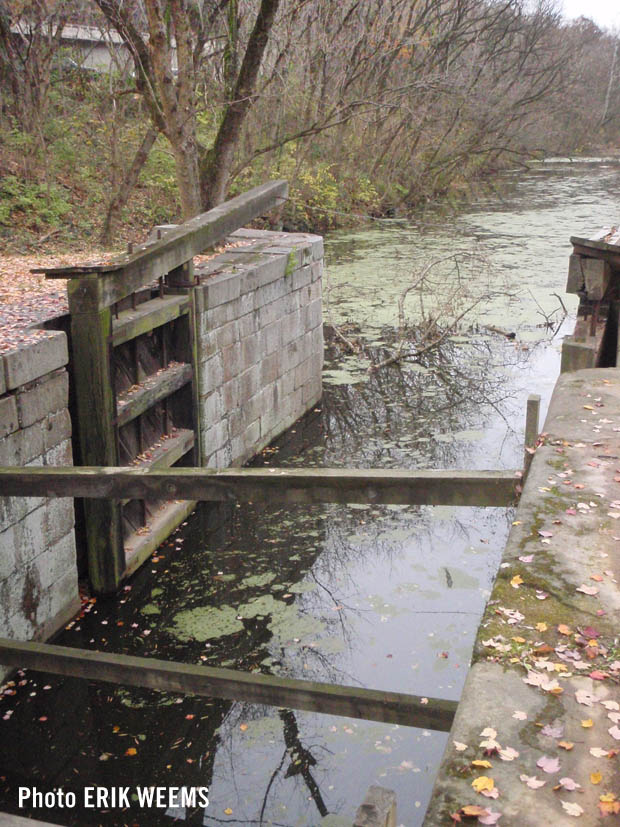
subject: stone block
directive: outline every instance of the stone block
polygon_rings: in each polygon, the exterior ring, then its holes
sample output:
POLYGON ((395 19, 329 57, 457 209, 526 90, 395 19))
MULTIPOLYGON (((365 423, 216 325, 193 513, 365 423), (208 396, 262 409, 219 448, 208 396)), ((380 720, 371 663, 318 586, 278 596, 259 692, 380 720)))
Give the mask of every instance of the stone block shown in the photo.
POLYGON ((275 381, 278 376, 280 376, 283 368, 281 356, 280 352, 277 351, 264 357, 260 363, 260 379, 262 388, 275 381))
POLYGON ((310 284, 312 275, 310 265, 307 265, 296 270, 292 275, 291 280, 292 290, 298 290, 310 284))
POLYGON ((249 400, 259 392, 261 383, 260 382, 260 365, 257 364, 250 367, 239 376, 239 406, 243 408, 249 400))
POLYGON ((246 461, 254 455, 258 441, 260 437, 260 421, 255 421, 239 436, 232 439, 231 443, 232 463, 236 465, 241 464, 246 461))
POLYGON ((225 382, 229 381, 240 373, 243 368, 241 360, 241 344, 237 342, 221 351, 223 370, 223 378, 225 382))
POLYGON ((15 531, 15 526, 11 526, 0 533, 0 581, 9 577, 16 565, 16 554, 15 531))
POLYGON ((201 438, 203 454, 206 458, 223 447, 229 440, 228 424, 227 420, 223 420, 213 424, 209 427, 203 428, 201 432, 201 438))
POLYGON ((311 267, 312 281, 321 280, 323 275, 324 269, 324 265, 322 257, 318 260, 316 260, 312 263, 311 267))
POLYGON ((208 428, 217 422, 221 420, 225 412, 220 390, 213 390, 210 394, 200 397, 199 405, 200 409, 200 420, 203 426, 208 428))
POLYGON ((16 398, 19 417, 19 423, 22 428, 27 427, 49 415, 67 407, 68 401, 68 373, 63 369, 45 377, 33 386, 17 393, 16 398))
POLYGON ((240 296, 240 292, 241 283, 239 274, 236 272, 232 273, 224 273, 211 277, 208 282, 202 285, 202 308, 206 310, 210 310, 218 306, 232 301, 240 296))
POLYGON ((54 466, 68 466, 73 464, 72 449, 71 441, 67 439, 55 446, 49 449, 43 456, 43 465, 54 466))
POLYGON ((239 384, 236 376, 232 379, 221 386, 221 392, 225 410, 230 411, 239 405, 239 384))
POLYGON ((254 310, 242 316, 239 320, 239 335, 242 340, 254 333, 259 329, 259 311, 254 310))
POLYGON ((199 396, 206 396, 221 385, 223 380, 224 374, 221 354, 217 354, 200 364, 198 372, 199 377, 198 386, 199 396))
POLYGON ((257 288, 254 295, 254 306, 258 308, 275 301, 283 297, 292 292, 291 282, 283 277, 282 278, 265 285, 257 288))
POLYGON ((76 552, 74 531, 70 531, 34 559, 32 563, 37 566, 42 589, 55 591, 57 582, 62 580, 65 576, 76 572, 76 552))
MULTIPOLYGON (((197 355, 199 362, 208 360, 217 353, 218 349, 217 340, 217 327, 212 330, 200 332, 197 341, 197 355)), ((205 318, 204 314, 201 319, 205 318)))
POLYGON ((259 264, 253 269, 244 274, 242 292, 252 292, 281 279, 285 276, 287 262, 286 257, 279 255, 261 255, 259 264))
MULTIPOLYGON (((45 502, 45 498, 41 497, 0 497, 0 532, 6 530, 9 526, 13 525, 21 520, 28 514, 37 508, 43 506, 45 502)), ((33 463, 28 464, 33 466, 33 463)))
POLYGON ((241 362, 246 368, 259 361, 260 357, 259 348, 259 333, 254 333, 241 340, 241 362))
POLYGON ((259 350, 262 358, 271 353, 278 350, 282 347, 282 333, 280 321, 275 321, 260 330, 260 345, 259 350))
POLYGON ((239 325, 237 320, 233 320, 225 323, 220 327, 215 330, 215 336, 218 349, 222 350, 239 340, 239 325))
POLYGON ((65 333, 61 331, 45 331, 39 339, 31 343, 4 354, 4 362, 6 386, 9 390, 28 383, 67 364, 68 360, 67 338, 65 333))
POLYGON ((315 300, 308 305, 302 308, 302 324, 304 330, 309 331, 322 324, 322 300, 315 300))
POLYGON ((49 615, 51 619, 56 615, 67 610, 79 598, 79 594, 77 576, 77 569, 75 569, 63 575, 59 580, 55 581, 50 591, 50 602, 49 615))
POLYGON ((19 427, 17 404, 15 396, 11 395, 0 399, 0 439, 11 433, 15 432, 19 427))
POLYGON ((288 314, 282 318, 282 344, 285 345, 299 337, 304 332, 302 328, 301 311, 298 310, 288 314))

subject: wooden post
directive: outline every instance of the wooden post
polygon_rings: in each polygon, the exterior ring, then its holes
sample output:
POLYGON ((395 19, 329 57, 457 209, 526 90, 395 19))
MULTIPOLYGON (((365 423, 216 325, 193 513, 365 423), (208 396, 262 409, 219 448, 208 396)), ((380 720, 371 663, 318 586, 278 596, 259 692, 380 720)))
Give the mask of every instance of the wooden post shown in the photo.
MULTIPOLYGON (((82 464, 104 466, 119 463, 117 440, 113 423, 116 413, 110 355, 112 320, 111 307, 99 308, 95 305, 85 312, 83 303, 79 313, 75 307, 75 297, 88 291, 82 289, 82 283, 91 278, 72 280, 69 284, 69 304, 71 315, 71 329, 72 363, 76 394, 82 464)), ((125 567, 120 511, 117 500, 88 500, 84 503, 89 575, 94 589, 98 592, 112 592, 118 587, 125 567)))
POLYGON ((526 477, 534 454, 539 431, 540 402, 541 400, 540 395, 532 394, 528 397, 526 409, 526 419, 524 445, 524 478, 526 477))

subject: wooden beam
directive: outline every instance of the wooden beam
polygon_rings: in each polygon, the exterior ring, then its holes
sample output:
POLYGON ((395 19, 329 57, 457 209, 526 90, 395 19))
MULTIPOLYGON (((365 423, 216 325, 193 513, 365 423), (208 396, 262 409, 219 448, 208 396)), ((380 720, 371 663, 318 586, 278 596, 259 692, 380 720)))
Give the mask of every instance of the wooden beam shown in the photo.
POLYGON ((59 646, 30 641, 26 642, 0 638, 0 662, 6 665, 119 684, 247 702, 438 730, 449 732, 458 702, 351 686, 342 686, 197 665, 59 646))
POLYGON ((120 256, 109 262, 89 264, 70 267, 32 270, 45 273, 48 278, 61 278, 79 282, 79 288, 68 287, 76 312, 83 312, 112 305, 143 286, 182 266, 232 232, 286 200, 288 193, 287 181, 280 180, 261 185, 193 218, 167 233, 161 240, 149 245, 139 245, 132 254, 120 256))
POLYGON ((417 471, 384 469, 284 468, 232 468, 221 470, 194 468, 176 468, 168 470, 114 467, 0 467, 0 494, 7 496, 25 496, 151 499, 184 499, 202 501, 313 503, 353 503, 506 507, 516 500, 516 486, 519 481, 516 471, 417 471))
POLYGON ((129 389, 117 397, 117 414, 115 422, 117 426, 122 426, 131 421, 161 400, 169 396, 192 380, 193 376, 193 369, 191 364, 183 363, 175 363, 146 378, 141 385, 129 389))
POLYGON ((187 295, 168 295, 163 298, 155 298, 140 304, 135 310, 126 310, 121 312, 118 319, 113 319, 112 326, 112 344, 116 346, 137 337, 171 321, 188 312, 189 304, 189 299, 187 295))

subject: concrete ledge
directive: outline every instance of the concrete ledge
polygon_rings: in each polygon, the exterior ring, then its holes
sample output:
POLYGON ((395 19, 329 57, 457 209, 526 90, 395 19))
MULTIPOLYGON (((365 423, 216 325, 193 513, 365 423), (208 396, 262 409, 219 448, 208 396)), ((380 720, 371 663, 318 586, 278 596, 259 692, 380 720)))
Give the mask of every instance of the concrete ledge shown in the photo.
POLYGON ((67 364, 68 358, 67 337, 63 331, 37 331, 40 336, 37 341, 5 354, 2 358, 6 383, 6 388, 10 390, 26 384, 67 364))
POLYGON ((617 638, 620 625, 620 522, 620 485, 616 480, 620 466, 620 369, 592 369, 560 376, 545 425, 544 444, 537 449, 506 546, 499 572, 478 633, 474 655, 425 821, 428 827, 452 823, 451 815, 470 803, 502 815, 500 824, 535 827, 573 823, 571 809, 581 825, 605 823, 599 806, 604 793, 619 794, 620 772, 614 750, 620 749, 620 660, 617 655, 617 638), (485 798, 471 784, 482 777, 491 779, 499 797, 485 798), (539 789, 531 789, 520 775, 546 782, 539 789), (571 778, 581 786, 573 791, 565 789, 571 778), (472 760, 487 760, 491 766, 473 766, 472 760))

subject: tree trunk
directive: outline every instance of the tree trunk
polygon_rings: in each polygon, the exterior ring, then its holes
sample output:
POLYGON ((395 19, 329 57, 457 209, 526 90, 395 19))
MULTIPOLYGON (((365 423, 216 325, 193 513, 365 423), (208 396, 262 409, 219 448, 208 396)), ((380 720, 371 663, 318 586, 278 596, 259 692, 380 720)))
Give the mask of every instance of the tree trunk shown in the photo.
POLYGON ((247 47, 234 90, 233 100, 228 105, 221 122, 213 147, 201 158, 200 183, 203 209, 208 209, 222 202, 226 198, 234 155, 245 118, 253 102, 259 70, 278 8, 280 0, 261 0, 261 6, 247 47))
POLYGON ((151 127, 145 134, 130 166, 117 191, 109 203, 100 237, 100 243, 104 245, 110 243, 113 224, 128 201, 131 194, 137 183, 139 175, 157 138, 158 131, 151 127))

